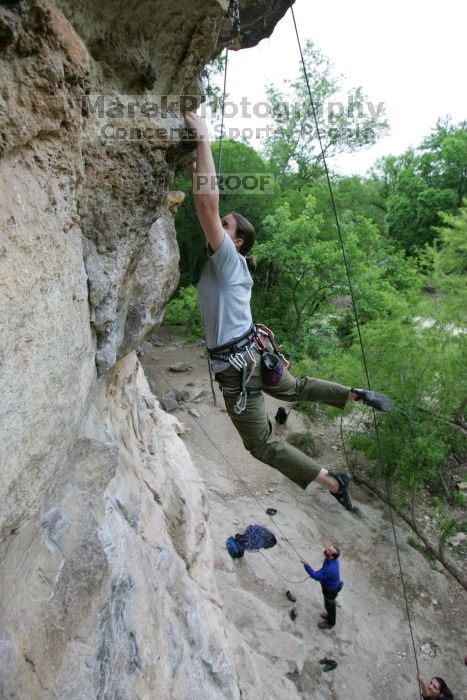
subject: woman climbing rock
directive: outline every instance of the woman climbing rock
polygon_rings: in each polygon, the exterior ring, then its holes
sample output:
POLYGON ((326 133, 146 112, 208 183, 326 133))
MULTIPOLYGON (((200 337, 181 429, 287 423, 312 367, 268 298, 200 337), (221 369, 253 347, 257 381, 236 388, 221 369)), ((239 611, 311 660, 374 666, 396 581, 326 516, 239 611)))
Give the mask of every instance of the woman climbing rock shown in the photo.
POLYGON ((425 679, 419 672, 417 675, 417 681, 419 682, 422 694, 423 700, 454 700, 454 696, 448 687, 444 679, 440 677, 433 677, 428 683, 425 679))
POLYGON ((271 332, 263 326, 253 323, 250 305, 253 282, 254 262, 248 255, 255 241, 255 232, 252 224, 240 214, 232 212, 221 218, 219 211, 219 197, 214 163, 209 142, 208 130, 204 119, 191 112, 186 115, 186 123, 194 133, 197 144, 197 157, 193 175, 193 187, 196 211, 207 242, 208 259, 200 278, 198 290, 207 347, 210 355, 211 366, 222 391, 227 411, 242 439, 245 447, 254 457, 278 470, 299 486, 305 488, 314 481, 328 490, 348 510, 353 510, 349 487, 350 476, 346 473, 328 470, 290 444, 276 438, 266 412, 263 392, 283 401, 315 401, 342 408, 350 401, 359 400, 381 410, 388 410, 390 402, 383 394, 355 389, 328 381, 307 377, 297 379, 290 373, 271 332))

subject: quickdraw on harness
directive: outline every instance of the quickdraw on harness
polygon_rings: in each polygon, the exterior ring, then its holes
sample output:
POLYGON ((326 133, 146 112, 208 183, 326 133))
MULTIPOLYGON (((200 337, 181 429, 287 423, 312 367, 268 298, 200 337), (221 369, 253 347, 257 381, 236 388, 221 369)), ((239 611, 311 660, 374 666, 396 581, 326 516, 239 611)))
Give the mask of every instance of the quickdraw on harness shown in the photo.
MULTIPOLYGON (((269 385, 277 384, 284 371, 289 365, 274 337, 274 333, 268 328, 262 324, 255 324, 247 334, 226 345, 209 350, 210 358, 224 361, 230 364, 241 373, 240 386, 240 392, 233 409, 236 414, 242 413, 246 408, 249 391, 247 386, 258 364, 252 350, 257 349, 261 356, 263 381, 269 385), (265 341, 266 337, 270 342, 275 353, 270 352, 265 341)), ((223 393, 237 395, 237 390, 223 387, 223 393)))

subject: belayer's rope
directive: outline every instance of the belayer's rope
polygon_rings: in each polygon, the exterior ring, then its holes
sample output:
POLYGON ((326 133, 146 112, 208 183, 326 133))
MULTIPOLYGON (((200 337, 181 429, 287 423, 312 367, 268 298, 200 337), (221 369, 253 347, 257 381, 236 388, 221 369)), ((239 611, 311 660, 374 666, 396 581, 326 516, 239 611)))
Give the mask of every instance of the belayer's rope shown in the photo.
MULTIPOLYGON (((368 388, 371 391, 371 386, 366 356, 358 316, 356 303, 342 234, 330 177, 325 156, 325 152, 322 141, 316 111, 308 77, 293 7, 293 1, 289 0, 292 17, 303 70, 306 83, 318 139, 329 192, 332 209, 343 257, 357 330, 368 388)), ((389 509, 402 587, 405 603, 413 650, 417 672, 419 672, 418 660, 404 579, 392 508, 389 503, 389 509)), ((383 465, 383 455, 376 415, 373 408, 373 417, 380 461, 383 465)), ((388 481, 386 477, 386 487, 389 502, 389 493, 388 481)), ((420 686, 419 693, 422 699, 420 686)))

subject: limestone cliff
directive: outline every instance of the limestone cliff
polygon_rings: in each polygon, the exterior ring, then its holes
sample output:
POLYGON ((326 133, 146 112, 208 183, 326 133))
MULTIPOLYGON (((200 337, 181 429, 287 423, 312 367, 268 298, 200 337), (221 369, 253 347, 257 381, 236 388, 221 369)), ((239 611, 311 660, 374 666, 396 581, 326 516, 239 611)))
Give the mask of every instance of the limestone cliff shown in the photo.
POLYGON ((139 123, 128 111, 128 102, 139 104, 149 95, 199 95, 198 72, 231 40, 237 48, 252 45, 269 33, 290 4, 285 0, 245 0, 240 3, 240 33, 236 1, 202 0, 192 2, 61 0, 55 5, 47 0, 9 0, 0 4, 0 459, 0 553, 0 696, 7 698, 239 698, 235 667, 223 630, 221 607, 211 572, 212 555, 203 485, 179 437, 177 421, 163 412, 149 390, 134 350, 162 318, 165 305, 178 282, 178 253, 173 215, 181 199, 169 189, 175 172, 189 159, 192 146, 183 139, 181 115, 164 115, 163 126, 171 125, 169 139, 144 130, 134 138, 102 138, 103 123, 115 134, 116 112, 99 115, 99 95, 125 110, 117 125, 128 130, 139 123))

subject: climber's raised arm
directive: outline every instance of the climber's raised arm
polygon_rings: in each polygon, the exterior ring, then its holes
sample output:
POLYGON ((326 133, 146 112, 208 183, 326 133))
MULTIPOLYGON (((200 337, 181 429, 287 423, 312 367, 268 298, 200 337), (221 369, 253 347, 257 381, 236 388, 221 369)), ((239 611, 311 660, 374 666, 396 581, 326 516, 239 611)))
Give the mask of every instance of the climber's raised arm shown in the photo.
POLYGON ((192 112, 188 112, 185 117, 187 125, 195 132, 197 143, 197 152, 196 165, 193 175, 193 190, 197 214, 205 235, 206 239, 213 251, 218 250, 224 239, 224 232, 219 213, 219 194, 217 184, 215 166, 211 151, 207 126, 205 120, 192 112))

